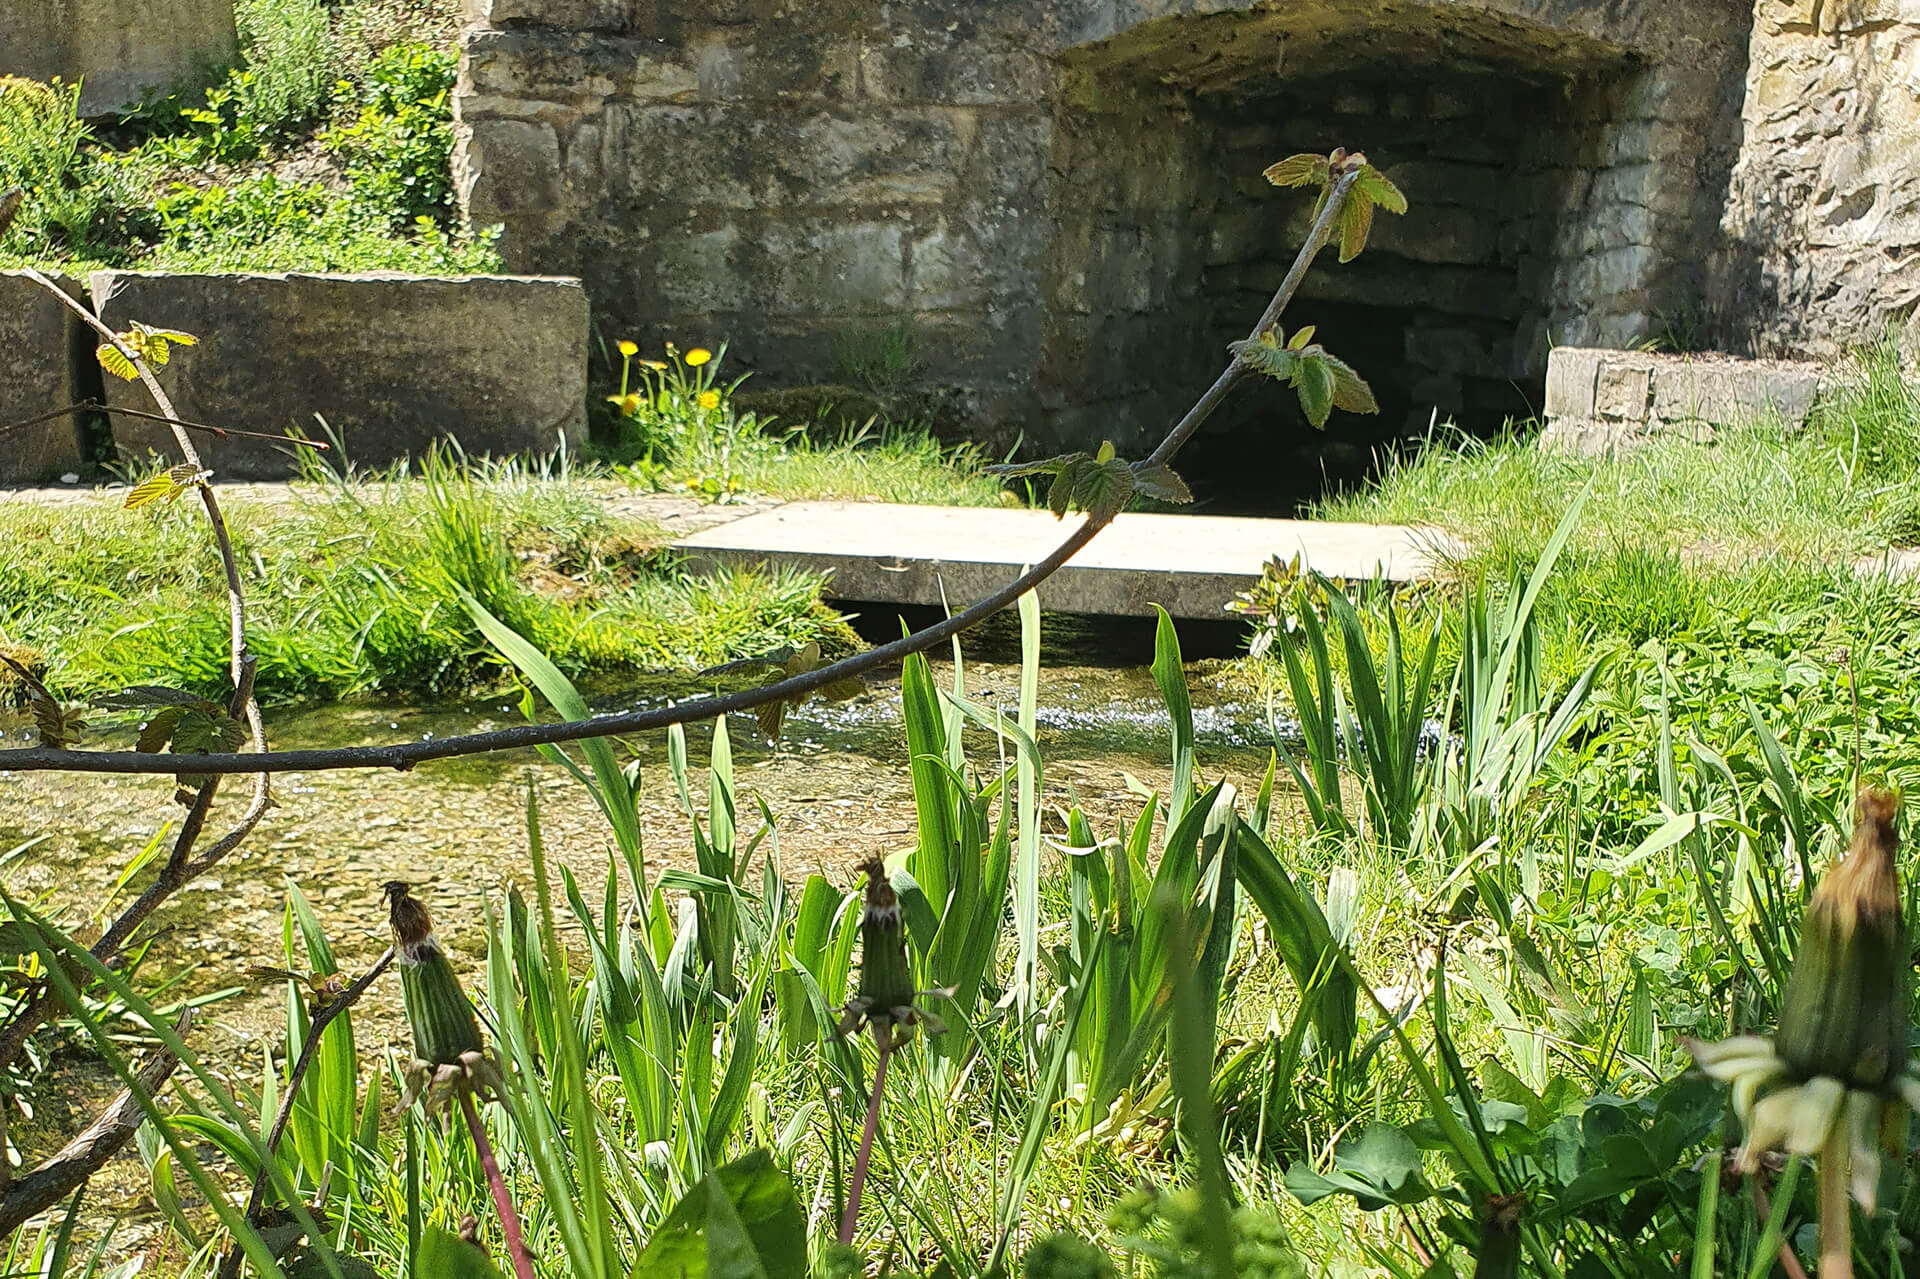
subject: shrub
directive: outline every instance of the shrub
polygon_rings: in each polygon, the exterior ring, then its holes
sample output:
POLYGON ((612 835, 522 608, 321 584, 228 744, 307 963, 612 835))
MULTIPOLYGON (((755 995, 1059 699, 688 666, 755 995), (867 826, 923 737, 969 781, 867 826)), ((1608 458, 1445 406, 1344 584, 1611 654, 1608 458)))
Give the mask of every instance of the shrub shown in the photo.
MULTIPOLYGON (((449 226, 454 205, 451 172, 453 134, 449 105, 457 59, 452 51, 418 43, 393 46, 375 57, 358 92, 358 110, 350 121, 325 132, 322 141, 345 161, 353 200, 369 216, 404 225, 424 216, 449 226)), ((345 95, 353 88, 342 82, 340 92, 345 95)))
POLYGON ((50 84, 11 76, 0 78, 0 191, 17 186, 28 192, 26 200, 6 237, 18 252, 33 254, 84 251, 101 210, 102 196, 90 173, 91 163, 83 147, 91 135, 87 125, 77 116, 78 85, 65 85, 57 79, 50 84))

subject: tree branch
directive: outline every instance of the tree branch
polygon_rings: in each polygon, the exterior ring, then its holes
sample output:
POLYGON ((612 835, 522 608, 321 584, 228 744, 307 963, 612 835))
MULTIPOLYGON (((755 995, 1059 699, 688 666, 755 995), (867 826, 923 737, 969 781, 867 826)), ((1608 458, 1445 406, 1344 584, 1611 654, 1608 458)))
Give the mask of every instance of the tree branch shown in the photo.
MULTIPOLYGON (((63 1149, 17 1180, 0 1197, 0 1240, 9 1237, 29 1219, 61 1201, 82 1185, 132 1138, 143 1120, 143 1111, 134 1090, 123 1090, 105 1110, 63 1149)), ((177 1058, 162 1048, 141 1068, 135 1080, 149 1098, 158 1093, 177 1067, 177 1058)), ((191 1025, 192 1009, 183 1010, 175 1030, 184 1037, 191 1025)))

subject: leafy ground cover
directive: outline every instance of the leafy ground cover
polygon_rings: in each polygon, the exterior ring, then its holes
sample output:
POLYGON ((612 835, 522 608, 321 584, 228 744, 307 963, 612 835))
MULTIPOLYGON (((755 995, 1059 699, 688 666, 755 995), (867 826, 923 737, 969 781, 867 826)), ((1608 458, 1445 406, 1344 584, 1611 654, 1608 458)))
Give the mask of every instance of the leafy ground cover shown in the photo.
POLYGON ((498 268, 490 236, 461 228, 453 202, 451 105, 458 7, 434 0, 241 0, 237 8, 243 59, 210 87, 157 97, 118 121, 87 123, 74 117, 75 87, 0 81, 0 187, 22 186, 28 199, 0 247, 0 265, 36 265, 79 271, 100 266, 203 270, 252 269, 482 271, 498 268))

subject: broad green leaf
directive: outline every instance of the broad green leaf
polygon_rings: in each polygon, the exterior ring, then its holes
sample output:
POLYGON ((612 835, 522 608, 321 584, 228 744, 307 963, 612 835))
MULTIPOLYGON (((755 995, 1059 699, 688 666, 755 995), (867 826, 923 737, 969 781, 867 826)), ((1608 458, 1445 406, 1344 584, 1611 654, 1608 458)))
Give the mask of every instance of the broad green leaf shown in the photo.
POLYGON ((208 707, 213 705, 200 695, 171 687, 155 685, 139 685, 125 688, 119 692, 100 696, 93 701, 96 706, 106 709, 142 709, 173 706, 187 706, 208 707))
POLYGON ((182 718, 187 712, 187 708, 175 706, 161 709, 148 720, 136 740, 136 749, 143 753, 159 753, 166 748, 182 718))
POLYGON ((1030 462, 998 464, 982 468, 985 473, 1005 477, 1014 477, 1037 474, 1058 474, 1072 464, 1086 460, 1091 456, 1084 452, 1075 452, 1030 462))
POLYGON ((1374 166, 1369 164, 1364 166, 1354 188, 1354 193, 1368 200, 1389 212, 1398 215, 1403 215, 1407 209, 1406 198, 1396 185, 1374 166))
POLYGON ((1194 499, 1191 491, 1182 478, 1167 464, 1143 462, 1133 464, 1134 485, 1135 491, 1146 496, 1165 501, 1181 504, 1191 503, 1194 499))
POLYGON ((634 1279, 804 1279, 807 1269, 806 1225, 791 1181, 765 1150, 757 1150, 716 1169, 689 1190, 654 1233, 633 1271, 634 1279))
POLYGON ((500 1279, 501 1271, 481 1248, 442 1228, 429 1226, 423 1235, 415 1273, 422 1276, 432 1276, 436 1279, 500 1279))
POLYGON ((1229 346, 1239 360, 1249 368, 1268 377, 1284 381, 1291 379, 1299 357, 1280 345, 1273 331, 1269 330, 1257 339, 1235 342, 1229 346))
POLYGON ((1364 249, 1370 234, 1374 207, 1371 201, 1351 191, 1340 213, 1340 244, 1338 260, 1342 263, 1350 261, 1364 249))
MULTIPOLYGON (((1110 457, 1093 463, 1084 464, 1075 480, 1072 505, 1097 519, 1106 520, 1122 512, 1134 493, 1134 473, 1130 464, 1110 457)), ((1111 452, 1108 445, 1103 451, 1111 452)))
POLYGON ((124 380, 133 381, 140 377, 137 368, 117 347, 110 343, 102 343, 97 347, 96 354, 97 360, 105 371, 124 380))
POLYGON ((184 490, 182 485, 175 483, 170 472, 163 472, 148 478, 129 490, 124 502, 124 509, 136 510, 162 499, 170 501, 176 500, 184 490))
POLYGON ((1411 1139, 1398 1128, 1373 1122, 1356 1138, 1345 1140, 1336 1147, 1332 1169, 1324 1176, 1299 1163, 1289 1168, 1285 1176, 1285 1187, 1306 1205, 1336 1193, 1351 1194, 1361 1209, 1375 1212, 1391 1203, 1405 1206, 1420 1203, 1434 1193, 1421 1176, 1422 1155, 1411 1139))
POLYGON ((1368 383, 1346 362, 1327 352, 1320 357, 1333 375, 1333 403, 1336 408, 1355 413, 1379 413, 1379 406, 1368 383))

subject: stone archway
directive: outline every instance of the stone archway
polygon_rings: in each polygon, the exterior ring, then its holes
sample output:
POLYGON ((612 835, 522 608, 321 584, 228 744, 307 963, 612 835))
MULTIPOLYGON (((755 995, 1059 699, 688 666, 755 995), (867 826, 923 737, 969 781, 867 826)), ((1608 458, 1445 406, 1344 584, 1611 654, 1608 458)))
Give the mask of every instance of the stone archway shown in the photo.
MULTIPOLYGON (((1021 435, 1034 451, 1137 438, 1159 428, 1251 315, 1298 232, 1303 202, 1265 189, 1258 171, 1287 151, 1359 144, 1404 180, 1416 211, 1351 270, 1316 270, 1300 306, 1377 379, 1393 433, 1429 405, 1486 419, 1522 407, 1548 341, 1623 344, 1642 339, 1655 312, 1702 295, 1737 135, 1747 8, 1737 0, 970 0, 475 0, 484 22, 467 32, 457 103, 463 195, 477 222, 502 224, 511 268, 583 275, 603 333, 648 341, 728 341, 765 386, 831 380, 842 340, 892 324, 912 327, 925 385, 957 430, 998 445, 1021 435)), ((1345 423, 1325 440, 1374 441, 1345 423)))

